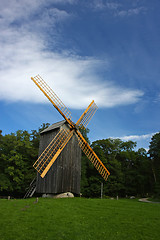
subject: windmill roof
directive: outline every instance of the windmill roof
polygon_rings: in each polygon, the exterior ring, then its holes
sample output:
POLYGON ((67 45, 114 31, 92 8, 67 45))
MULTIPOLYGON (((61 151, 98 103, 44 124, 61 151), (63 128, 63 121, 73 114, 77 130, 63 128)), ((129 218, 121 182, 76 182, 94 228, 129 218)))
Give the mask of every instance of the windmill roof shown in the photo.
POLYGON ((46 132, 51 131, 55 129, 59 128, 66 123, 66 120, 64 120, 59 122, 58 122, 51 125, 47 128, 43 130, 40 134, 42 134, 46 132))

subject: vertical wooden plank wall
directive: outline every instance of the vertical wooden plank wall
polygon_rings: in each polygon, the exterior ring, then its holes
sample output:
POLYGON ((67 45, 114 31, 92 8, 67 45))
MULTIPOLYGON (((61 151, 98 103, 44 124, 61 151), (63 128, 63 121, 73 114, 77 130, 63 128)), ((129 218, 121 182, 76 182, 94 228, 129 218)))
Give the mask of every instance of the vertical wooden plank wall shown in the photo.
MULTIPOLYGON (((38 173, 37 177, 37 181, 36 188, 37 193, 43 193, 54 194, 66 192, 71 192, 75 194, 80 194, 80 190, 81 170, 81 150, 78 143, 77 137, 74 134, 73 136, 68 143, 59 156, 46 175, 42 180, 38 173)), ((61 128, 58 128, 42 133, 40 139, 39 154, 41 154, 46 147, 52 139, 53 139, 60 129, 61 128)), ((65 124, 60 127, 65 128, 67 128, 65 124)))

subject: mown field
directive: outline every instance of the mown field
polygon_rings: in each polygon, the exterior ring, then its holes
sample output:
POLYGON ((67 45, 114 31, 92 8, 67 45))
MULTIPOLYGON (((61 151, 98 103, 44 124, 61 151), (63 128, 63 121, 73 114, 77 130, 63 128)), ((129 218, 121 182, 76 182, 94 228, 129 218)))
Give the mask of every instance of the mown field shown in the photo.
POLYGON ((0 240, 47 240, 45 239, 53 240, 99 240, 106 239, 111 240, 115 239, 119 240, 123 239, 124 240, 158 240, 160 236, 160 204, 155 204, 139 202, 136 200, 131 200, 121 199, 123 200, 97 199, 72 198, 66 199, 45 199, 39 198, 38 203, 35 203, 35 198, 22 200, 12 200, 0 199, 0 240))

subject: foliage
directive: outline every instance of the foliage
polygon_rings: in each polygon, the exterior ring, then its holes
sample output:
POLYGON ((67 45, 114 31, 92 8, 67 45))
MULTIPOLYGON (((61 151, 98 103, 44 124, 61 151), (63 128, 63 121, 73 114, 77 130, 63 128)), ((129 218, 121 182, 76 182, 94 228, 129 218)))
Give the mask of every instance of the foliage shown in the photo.
POLYGON ((160 204, 141 203, 136 200, 126 200, 122 199, 118 200, 104 199, 86 199, 82 198, 66 199, 47 199, 39 198, 38 203, 35 203, 35 199, 19 200, 0 200, 0 216, 1 214, 0 223, 0 239, 3 240, 13 239, 20 240, 30 240, 38 238, 40 240, 62 240, 60 239, 69 240, 73 239, 78 240, 82 239, 86 240, 90 239, 94 240, 101 239, 108 239, 112 240, 116 239, 121 240, 135 240, 139 239, 152 240, 159 239, 160 231, 159 224, 160 226, 160 204))
POLYGON ((8 134, 4 136, 0 135, 0 190, 1 194, 16 195, 20 195, 24 194, 25 190, 29 185, 35 174, 35 172, 33 168, 33 164, 37 158, 38 154, 39 142, 39 134, 42 130, 48 126, 48 124, 44 124, 37 130, 32 130, 30 134, 26 131, 19 130, 15 133, 8 134))
POLYGON ((151 166, 154 178, 154 188, 156 197, 160 197, 160 133, 157 133, 152 137, 149 148, 149 153, 151 162, 151 166))
MULTIPOLYGON (((104 140, 99 140, 92 143, 92 147, 93 149, 111 173, 106 183, 104 183, 104 195, 117 196, 138 195, 145 196, 152 192, 152 182, 153 178, 151 170, 151 166, 149 158, 147 157, 147 153, 144 148, 137 151, 133 151, 136 146, 136 143, 131 141, 124 142, 119 139, 102 139, 104 140)), ((84 176, 83 176, 82 180, 85 181, 86 185, 84 183, 82 190, 83 195, 89 197, 89 196, 96 197, 100 196, 102 178, 101 177, 91 164, 86 161, 88 161, 86 158, 81 160, 86 162, 85 167, 86 180, 84 176)))

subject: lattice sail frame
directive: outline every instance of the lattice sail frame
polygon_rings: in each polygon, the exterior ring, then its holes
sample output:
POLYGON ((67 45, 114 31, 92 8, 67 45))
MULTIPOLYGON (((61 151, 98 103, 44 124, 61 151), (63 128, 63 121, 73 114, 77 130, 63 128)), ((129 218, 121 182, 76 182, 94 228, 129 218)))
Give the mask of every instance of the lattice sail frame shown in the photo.
POLYGON ((89 122, 97 110, 98 108, 94 101, 95 100, 93 100, 88 107, 84 112, 77 122, 76 125, 77 126, 81 128, 86 128, 89 122))
POLYGON ((44 94, 54 106, 60 113, 65 119, 67 118, 71 119, 71 113, 68 109, 60 99, 55 93, 48 85, 40 76, 41 75, 36 75, 38 76, 33 77, 35 78, 31 77, 31 78, 34 82, 44 94))
POLYGON ((73 129, 72 131, 65 129, 61 129, 58 133, 53 139, 42 153, 34 164, 33 166, 40 174, 42 178, 44 177, 52 165, 55 161, 66 145, 73 135, 73 129))
POLYGON ((85 154, 94 166, 104 179, 106 182, 108 178, 108 177, 110 174, 110 173, 99 158, 98 157, 91 147, 90 146, 83 137, 79 131, 77 131, 77 135, 79 144, 81 148, 85 154))
POLYGON ((30 78, 33 80, 33 81, 39 88, 64 118, 67 122, 69 124, 70 128, 69 130, 65 129, 60 130, 58 133, 49 144, 39 157, 33 166, 39 173, 41 176, 43 178, 49 170, 57 158, 69 141, 75 132, 75 134, 78 138, 78 142, 81 148, 86 155, 101 175, 104 178, 105 182, 110 174, 110 173, 104 165, 90 146, 83 137, 81 133, 80 133, 78 129, 81 128, 86 128, 86 127, 98 108, 94 101, 93 100, 90 104, 79 119, 75 125, 71 120, 71 114, 69 110, 68 109, 54 92, 47 84, 39 75, 30 78))

